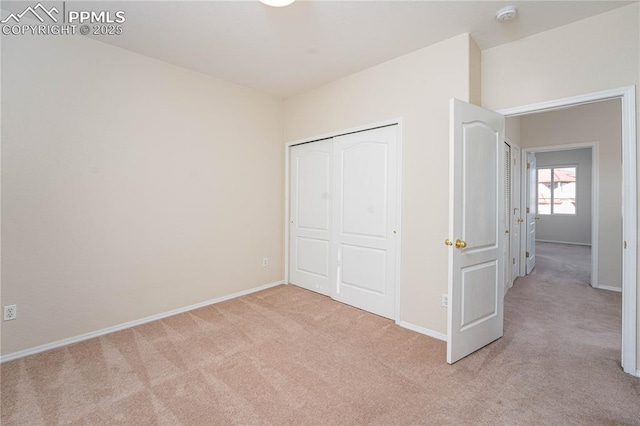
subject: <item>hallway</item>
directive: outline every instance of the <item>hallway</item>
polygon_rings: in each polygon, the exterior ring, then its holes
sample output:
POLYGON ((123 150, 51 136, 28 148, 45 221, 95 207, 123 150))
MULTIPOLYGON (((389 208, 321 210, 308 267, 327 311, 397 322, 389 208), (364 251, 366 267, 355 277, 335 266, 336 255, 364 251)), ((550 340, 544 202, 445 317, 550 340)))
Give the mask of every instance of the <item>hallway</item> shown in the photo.
MULTIPOLYGON (((523 363, 532 375, 543 374, 552 388, 568 382, 572 384, 573 398, 583 397, 589 399, 598 398, 614 392, 616 380, 628 381, 620 370, 621 346, 621 293, 597 289, 590 287, 590 247, 585 246, 537 242, 536 247, 536 267, 530 275, 517 279, 505 300, 505 338, 510 335, 515 340, 523 339, 522 344, 531 347, 530 358, 523 363)), ((635 386, 635 398, 640 397, 635 386)))
POLYGON ((590 286, 591 264, 591 247, 582 245, 563 244, 543 242, 536 242, 536 266, 531 275, 539 279, 562 284, 572 283, 590 286))

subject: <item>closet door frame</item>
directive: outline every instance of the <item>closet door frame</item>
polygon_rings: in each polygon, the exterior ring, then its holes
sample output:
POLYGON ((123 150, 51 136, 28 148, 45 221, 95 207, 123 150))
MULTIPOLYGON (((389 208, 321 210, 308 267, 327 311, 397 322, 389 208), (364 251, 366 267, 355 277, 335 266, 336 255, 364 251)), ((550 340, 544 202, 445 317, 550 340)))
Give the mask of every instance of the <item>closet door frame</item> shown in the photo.
POLYGON ((285 143, 285 204, 284 241, 285 245, 284 262, 284 282, 289 285, 290 255, 290 226, 291 222, 290 213, 290 163, 291 159, 290 152, 290 148, 295 145, 315 142, 353 133, 376 129, 381 127, 396 126, 397 132, 397 145, 396 166, 398 171, 397 184, 397 204, 396 209, 397 227, 396 245, 395 249, 396 253, 395 290, 395 319, 396 324, 400 324, 401 272, 402 222, 402 181, 403 175, 402 170, 402 118, 396 118, 375 123, 339 130, 324 134, 292 141, 285 143))

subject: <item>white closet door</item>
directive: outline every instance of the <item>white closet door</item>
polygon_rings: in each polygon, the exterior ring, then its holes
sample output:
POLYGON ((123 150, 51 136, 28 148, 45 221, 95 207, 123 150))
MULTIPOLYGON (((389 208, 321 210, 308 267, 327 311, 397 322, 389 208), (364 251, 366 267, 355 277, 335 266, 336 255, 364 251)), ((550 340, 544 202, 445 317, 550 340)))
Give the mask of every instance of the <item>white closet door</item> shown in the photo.
POLYGON ((504 152, 504 207, 503 224, 504 228, 503 243, 503 249, 504 289, 505 296, 507 291, 511 286, 512 280, 511 280, 513 264, 511 260, 512 256, 512 251, 510 231, 511 207, 511 187, 512 183, 511 162, 511 148, 506 142, 503 144, 504 152))
POLYGON ((397 125, 334 138, 334 193, 332 250, 337 260, 337 274, 333 297, 337 300, 388 318, 395 318, 397 255, 396 251, 397 201, 397 125))
POLYGON ((304 288, 328 295, 332 294, 329 284, 330 280, 330 254, 331 216, 332 156, 332 140, 327 140, 295 146, 291 148, 290 167, 290 282, 304 288))

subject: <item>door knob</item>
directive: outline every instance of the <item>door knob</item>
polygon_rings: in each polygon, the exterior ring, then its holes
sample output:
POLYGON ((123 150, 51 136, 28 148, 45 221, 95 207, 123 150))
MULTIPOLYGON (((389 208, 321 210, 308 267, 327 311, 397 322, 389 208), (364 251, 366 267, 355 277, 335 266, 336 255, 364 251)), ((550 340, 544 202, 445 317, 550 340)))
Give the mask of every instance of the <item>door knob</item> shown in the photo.
POLYGON ((455 242, 455 247, 459 249, 461 249, 466 248, 467 244, 466 242, 458 239, 455 242))
POLYGON ((540 218, 540 216, 536 215, 534 217, 535 220, 539 220, 540 218))
POLYGON ((517 217, 517 222, 520 223, 521 223, 525 220, 521 217, 519 217, 518 219, 517 217))
POLYGON ((450 246, 454 245, 453 244, 449 239, 447 239, 444 241, 445 245, 450 246))

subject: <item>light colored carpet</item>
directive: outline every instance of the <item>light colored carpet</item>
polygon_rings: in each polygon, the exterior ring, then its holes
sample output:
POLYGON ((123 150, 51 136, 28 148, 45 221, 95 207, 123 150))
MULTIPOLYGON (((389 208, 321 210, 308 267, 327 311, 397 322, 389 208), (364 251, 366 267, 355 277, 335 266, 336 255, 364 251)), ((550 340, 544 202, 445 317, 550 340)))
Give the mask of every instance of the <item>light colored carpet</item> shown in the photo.
POLYGON ((571 266, 547 261, 542 247, 535 274, 517 281, 505 300, 505 337, 452 366, 445 364, 445 343, 401 328, 386 320, 294 286, 283 286, 1 365, 2 425, 66 424, 199 425, 236 424, 312 425, 349 424, 528 424, 533 425, 640 424, 640 380, 620 371, 620 294, 588 288, 571 266))

